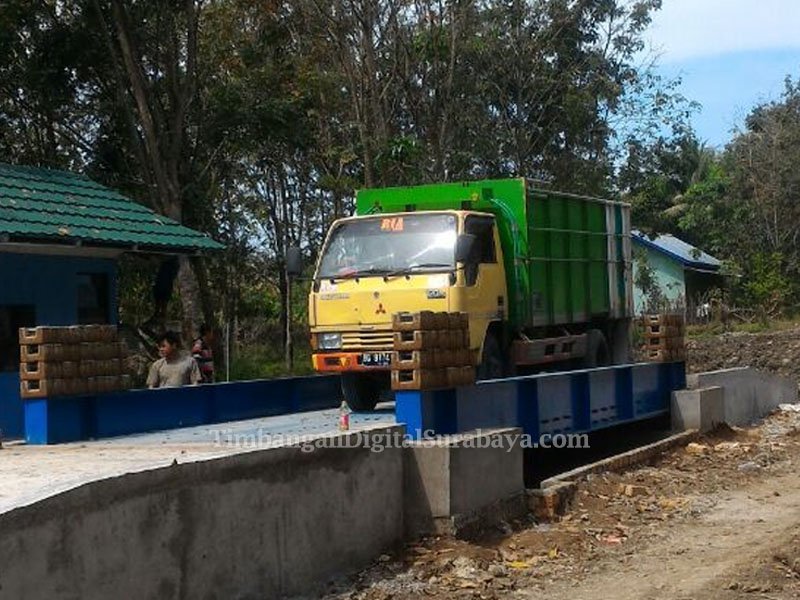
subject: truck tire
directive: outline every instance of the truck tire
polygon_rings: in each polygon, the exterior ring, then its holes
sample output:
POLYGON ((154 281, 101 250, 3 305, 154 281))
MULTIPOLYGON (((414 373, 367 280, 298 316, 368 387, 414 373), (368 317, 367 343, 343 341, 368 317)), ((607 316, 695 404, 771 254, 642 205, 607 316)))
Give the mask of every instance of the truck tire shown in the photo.
POLYGON ((481 362, 477 370, 477 379, 481 380, 502 378, 505 374, 505 367, 500 343, 495 333, 489 330, 484 341, 481 362))
POLYGON ((609 332, 608 340, 610 347, 611 364, 619 365, 622 364, 628 364, 632 361, 631 344, 631 319, 621 319, 614 322, 609 332))
POLYGON ((378 402, 380 396, 381 390, 380 382, 370 375, 358 373, 341 373, 341 387, 344 398, 352 411, 369 411, 374 410, 378 402))
POLYGON ((584 359, 584 368, 592 368, 610 365, 609 348, 605 337, 601 331, 596 329, 590 329, 587 333, 587 353, 584 359))

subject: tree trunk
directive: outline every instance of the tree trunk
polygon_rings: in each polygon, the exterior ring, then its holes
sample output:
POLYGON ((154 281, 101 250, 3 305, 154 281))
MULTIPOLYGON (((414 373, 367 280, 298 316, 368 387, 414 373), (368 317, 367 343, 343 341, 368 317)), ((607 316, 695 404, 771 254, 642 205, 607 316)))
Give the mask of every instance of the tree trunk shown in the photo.
POLYGON ((192 256, 190 262, 198 284, 199 300, 201 312, 204 322, 211 326, 217 326, 217 320, 213 304, 206 259, 200 256, 192 256))
POLYGON ((200 287, 189 257, 181 256, 179 260, 180 266, 178 274, 178 285, 182 308, 182 331, 184 342, 188 345, 198 333, 200 325, 203 321, 203 313, 200 298, 200 287))
MULTIPOLYGON (((155 93, 142 64, 142 58, 135 44, 136 38, 124 2, 120 0, 111 0, 111 12, 117 44, 113 44, 110 36, 106 34, 106 43, 124 72, 118 72, 118 84, 130 94, 132 105, 124 108, 135 111, 142 141, 141 147, 135 144, 144 180, 156 184, 149 186, 150 202, 155 209, 180 223, 183 223, 183 174, 180 166, 187 144, 183 134, 188 106, 196 94, 195 79, 197 44, 198 11, 192 0, 187 0, 185 7, 187 19, 185 58, 177 50, 167 66, 168 89, 172 90, 170 107, 164 107, 155 93)), ((189 341, 195 336, 201 321, 213 325, 213 313, 204 265, 199 259, 191 260, 185 256, 180 258, 178 282, 182 307, 184 341, 189 341)), ((100 0, 94 0, 94 6, 102 24, 106 22, 100 0)), ((125 93, 120 93, 120 101, 124 101, 125 93)))

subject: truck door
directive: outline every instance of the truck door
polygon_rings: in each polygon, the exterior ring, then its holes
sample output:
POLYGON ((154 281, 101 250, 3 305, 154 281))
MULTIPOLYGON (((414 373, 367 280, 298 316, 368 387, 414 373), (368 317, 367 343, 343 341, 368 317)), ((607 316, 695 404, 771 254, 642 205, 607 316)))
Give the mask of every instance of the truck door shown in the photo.
POLYGON ((465 218, 464 232, 476 236, 479 249, 479 264, 464 269, 464 279, 466 303, 465 309, 470 313, 470 347, 479 348, 483 341, 483 337, 489 322, 504 319, 507 305, 505 278, 495 220, 493 216, 469 215, 465 218))

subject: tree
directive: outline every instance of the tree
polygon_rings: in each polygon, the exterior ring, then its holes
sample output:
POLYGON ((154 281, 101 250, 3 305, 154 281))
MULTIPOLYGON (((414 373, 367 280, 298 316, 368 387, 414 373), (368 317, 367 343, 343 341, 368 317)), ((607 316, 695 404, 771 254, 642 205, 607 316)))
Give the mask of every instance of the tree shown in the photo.
MULTIPOLYGON (((150 3, 125 3, 121 0, 110 0, 110 6, 100 0, 92 0, 93 14, 86 17, 96 19, 112 63, 116 89, 115 104, 129 120, 129 146, 138 163, 137 173, 142 179, 149 203, 161 213, 179 222, 187 222, 193 193, 203 196, 203 190, 197 183, 202 180, 202 168, 197 164, 196 139, 190 132, 197 113, 193 111, 197 101, 198 32, 203 0, 187 0, 181 3, 156 4, 150 3)), ((206 285, 203 263, 182 257, 178 277, 184 309, 185 333, 193 335, 203 314, 207 322, 213 322, 213 309, 207 294, 200 294, 201 285, 206 285)))
MULTIPOLYGON (((655 173, 685 171, 683 163, 668 166, 669 147, 658 129, 665 120, 678 132, 685 122, 684 103, 673 87, 637 64, 644 31, 659 0, 281 0, 78 0, 70 3, 9 1, 0 4, 0 145, 7 160, 79 169, 169 216, 219 237, 228 247, 221 260, 183 262, 178 281, 188 330, 201 318, 233 324, 234 338, 250 339, 245 330, 267 331, 252 315, 259 306, 268 320, 291 321, 284 261, 287 247, 298 244, 311 261, 316 257, 332 220, 352 213, 355 188, 513 175, 537 177, 565 190, 600 195, 615 193, 615 169, 626 149, 632 149, 625 188, 640 194, 652 187, 669 201, 686 192, 686 186, 642 181, 655 173), (270 296, 262 304, 253 299, 260 294, 270 296)), ((148 269, 131 270, 138 291, 148 269)), ((140 303, 133 302, 125 314, 140 314, 140 303)))

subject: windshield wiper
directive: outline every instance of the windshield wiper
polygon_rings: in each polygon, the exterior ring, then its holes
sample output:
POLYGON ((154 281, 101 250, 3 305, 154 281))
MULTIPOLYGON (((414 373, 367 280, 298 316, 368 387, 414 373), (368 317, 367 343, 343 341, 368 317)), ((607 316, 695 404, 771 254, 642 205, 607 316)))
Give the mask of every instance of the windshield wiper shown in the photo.
POLYGON ((418 269, 446 268, 450 270, 454 269, 453 265, 446 263, 422 263, 411 265, 388 272, 385 277, 390 277, 413 273, 418 269))
POLYGON ((421 263, 395 269, 372 267, 358 270, 340 275, 321 277, 321 279, 326 279, 332 282, 339 280, 356 279, 367 276, 382 276, 386 279, 392 277, 413 273, 418 269, 440 269, 444 268, 451 270, 455 268, 452 264, 446 263, 432 263, 421 263))
POLYGON ((391 270, 386 268, 369 267, 369 268, 362 269, 340 275, 336 275, 328 277, 324 277, 321 279, 329 279, 332 281, 350 279, 355 279, 366 276, 374 276, 385 275, 392 272, 391 270))

